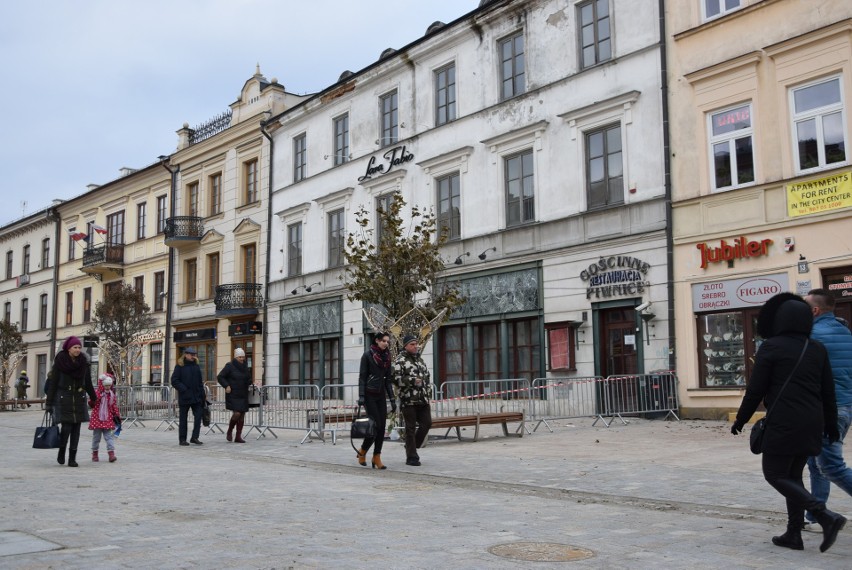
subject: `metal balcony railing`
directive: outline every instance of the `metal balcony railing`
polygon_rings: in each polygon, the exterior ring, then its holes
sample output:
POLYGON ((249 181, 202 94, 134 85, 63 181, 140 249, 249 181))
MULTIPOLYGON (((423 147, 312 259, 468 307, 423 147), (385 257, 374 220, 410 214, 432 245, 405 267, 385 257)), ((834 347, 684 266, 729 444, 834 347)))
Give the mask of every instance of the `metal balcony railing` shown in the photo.
POLYGON ((196 216, 177 216, 166 219, 164 229, 165 242, 172 240, 179 241, 196 241, 201 239, 204 233, 203 218, 196 216))
POLYGON ((226 312, 254 312, 263 307, 263 302, 262 287, 260 284, 248 283, 234 283, 234 284, 217 285, 214 300, 217 313, 226 312))
POLYGON ((124 245, 108 245, 103 245, 91 247, 84 250, 83 259, 83 267, 91 267, 108 264, 113 265, 123 265, 124 261, 124 245))

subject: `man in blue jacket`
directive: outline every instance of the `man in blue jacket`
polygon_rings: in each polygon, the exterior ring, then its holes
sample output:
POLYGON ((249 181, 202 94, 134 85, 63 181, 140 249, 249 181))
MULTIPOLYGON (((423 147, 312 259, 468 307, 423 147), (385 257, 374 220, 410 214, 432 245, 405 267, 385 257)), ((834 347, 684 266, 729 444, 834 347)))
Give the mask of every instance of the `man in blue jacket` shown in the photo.
POLYGON ((201 368, 197 361, 197 350, 193 347, 186 347, 179 359, 171 377, 171 384, 178 392, 179 416, 179 445, 188 446, 187 437, 188 425, 188 413, 191 408, 195 419, 190 442, 199 445, 203 445, 199 439, 203 407, 206 397, 201 368))
MULTIPOLYGON (((834 380, 838 414, 838 429, 841 439, 831 444, 826 436, 823 440, 822 451, 819 456, 809 458, 808 462, 812 493, 820 502, 828 500, 831 481, 852 496, 852 468, 847 467, 842 454, 843 442, 852 422, 852 333, 834 314, 835 300, 831 292, 825 289, 814 289, 809 292, 805 299, 812 309, 814 320, 811 337, 821 342, 827 350, 834 380)), ((809 512, 806 516, 805 530, 822 531, 809 512)))

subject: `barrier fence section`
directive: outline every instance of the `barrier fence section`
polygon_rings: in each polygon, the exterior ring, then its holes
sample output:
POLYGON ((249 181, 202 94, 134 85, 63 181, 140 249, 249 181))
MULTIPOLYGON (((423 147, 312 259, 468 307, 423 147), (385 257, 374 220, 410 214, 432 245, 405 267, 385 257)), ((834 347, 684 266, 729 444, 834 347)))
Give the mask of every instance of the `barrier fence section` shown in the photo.
POLYGON ((602 416, 606 416, 619 419, 626 424, 622 416, 627 415, 646 414, 663 415, 666 420, 670 415, 680 422, 677 412, 679 408, 678 387, 678 381, 676 375, 670 372, 657 373, 636 375, 614 375, 606 378, 605 385, 602 416))
MULTIPOLYGON (((257 421, 256 428, 259 432, 257 440, 269 433, 276 438, 275 429, 299 430, 305 432, 300 444, 314 437, 323 440, 322 422, 319 420, 322 407, 322 398, 319 386, 311 384, 290 384, 288 385, 269 385, 261 387, 261 404, 257 410, 257 421)), ((336 386, 325 386, 330 389, 336 386)))
POLYGON ((173 429, 177 423, 177 404, 175 399, 176 393, 171 387, 166 385, 150 386, 123 385, 116 387, 118 406, 124 429, 138 425, 145 428, 145 421, 159 422, 155 431, 164 426, 168 429, 173 429))
POLYGON ((520 429, 525 429, 527 433, 531 433, 526 424, 532 412, 532 392, 529 379, 497 379, 495 380, 481 380, 447 381, 441 384, 437 399, 432 402, 434 417, 441 417, 514 412, 524 414, 520 429))
MULTIPOLYGON (((226 409, 226 389, 216 382, 205 382, 205 388, 206 396, 209 403, 210 417, 210 423, 205 434, 213 432, 224 433, 226 429, 221 426, 228 426, 233 412, 226 409)), ((251 431, 257 429, 259 432, 261 423, 259 406, 253 407, 251 405, 243 417, 244 427, 248 429, 242 435, 248 435, 251 431)))
POLYGON ((332 444, 336 444, 338 432, 348 433, 351 427, 351 422, 358 417, 366 417, 366 410, 362 408, 358 411, 359 385, 327 385, 322 388, 320 400, 316 413, 311 416, 309 420, 312 424, 316 423, 316 430, 322 439, 324 432, 330 432, 332 440, 332 444))
POLYGON ((533 431, 536 431, 543 423, 552 434, 551 421, 575 418, 597 417, 602 420, 599 402, 603 393, 603 377, 597 376, 587 377, 564 377, 538 378, 533 381, 533 420, 537 422, 533 431))

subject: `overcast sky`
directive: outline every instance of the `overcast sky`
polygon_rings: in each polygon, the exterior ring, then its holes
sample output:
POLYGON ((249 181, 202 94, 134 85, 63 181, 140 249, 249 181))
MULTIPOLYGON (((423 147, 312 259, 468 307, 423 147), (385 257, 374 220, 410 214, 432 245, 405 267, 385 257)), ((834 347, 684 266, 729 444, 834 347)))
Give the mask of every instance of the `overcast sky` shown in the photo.
POLYGON ((450 22, 478 7, 479 0, 89 0, 5 0, 0 3, 0 104, 3 115, 0 131, 0 226, 44 208, 55 198, 67 199, 85 193, 87 183, 102 184, 118 178, 120 167, 140 168, 155 162, 157 156, 174 152, 179 128, 185 123, 195 126, 226 110, 237 98, 244 83, 254 74, 257 63, 267 79, 276 78, 292 94, 314 93, 336 82, 342 70, 358 71, 376 61, 386 47, 400 48, 422 36, 433 21, 450 22))

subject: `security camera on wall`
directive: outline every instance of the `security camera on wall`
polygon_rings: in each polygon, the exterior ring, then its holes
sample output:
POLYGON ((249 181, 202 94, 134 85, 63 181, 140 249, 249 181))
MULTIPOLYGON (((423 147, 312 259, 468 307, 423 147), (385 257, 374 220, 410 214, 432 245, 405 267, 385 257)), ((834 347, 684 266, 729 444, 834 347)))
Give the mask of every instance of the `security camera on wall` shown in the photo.
POLYGON ((644 311, 650 307, 652 303, 649 301, 641 304, 635 307, 635 311, 640 312, 644 311))

